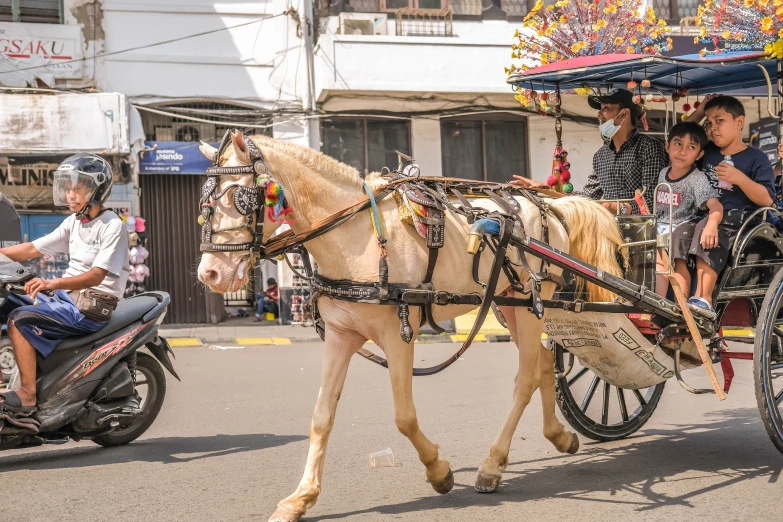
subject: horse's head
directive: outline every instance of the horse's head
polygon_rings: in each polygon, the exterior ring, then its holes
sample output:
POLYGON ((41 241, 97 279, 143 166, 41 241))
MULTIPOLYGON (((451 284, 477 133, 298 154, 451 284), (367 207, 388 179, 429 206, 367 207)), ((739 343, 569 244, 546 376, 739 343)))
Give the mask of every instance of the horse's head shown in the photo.
POLYGON ((199 148, 203 155, 214 164, 207 171, 208 178, 202 189, 199 222, 202 226, 201 243, 202 256, 198 269, 198 279, 214 292, 223 293, 240 290, 247 282, 249 272, 252 268, 257 246, 268 239, 281 224, 281 219, 264 219, 266 187, 270 180, 269 166, 259 146, 249 137, 245 137, 238 130, 226 134, 218 149, 202 141, 199 148))

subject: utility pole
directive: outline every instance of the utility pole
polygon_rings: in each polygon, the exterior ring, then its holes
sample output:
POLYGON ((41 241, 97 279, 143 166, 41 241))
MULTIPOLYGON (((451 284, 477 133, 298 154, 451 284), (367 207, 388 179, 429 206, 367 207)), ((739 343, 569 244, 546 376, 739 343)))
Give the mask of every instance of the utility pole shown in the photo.
POLYGON ((315 150, 320 150, 320 144, 319 121, 315 116, 317 113, 317 103, 316 94, 314 57, 315 23, 313 0, 303 0, 302 27, 303 44, 306 57, 307 75, 308 80, 307 85, 307 93, 303 104, 305 113, 309 118, 304 120, 304 129, 308 139, 308 145, 315 150))

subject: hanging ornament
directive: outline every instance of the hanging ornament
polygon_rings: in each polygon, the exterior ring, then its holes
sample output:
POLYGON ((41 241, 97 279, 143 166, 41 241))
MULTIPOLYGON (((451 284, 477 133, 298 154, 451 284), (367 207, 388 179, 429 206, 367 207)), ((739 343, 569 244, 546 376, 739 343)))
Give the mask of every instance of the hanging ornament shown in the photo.
POLYGON ((632 90, 631 91, 636 88, 638 84, 634 81, 632 80, 628 82, 627 86, 628 90, 632 90))
POLYGON ((646 93, 645 100, 649 102, 650 102, 654 100, 654 96, 652 93, 648 93, 647 95, 646 93))
POLYGON ((573 192, 573 185, 570 183, 565 183, 563 186, 563 192, 565 193, 569 193, 573 192))
POLYGON ((641 85, 643 88, 648 89, 650 88, 651 84, 650 80, 646 79, 642 80, 641 85))
POLYGON ((701 105, 701 102, 697 100, 697 101, 694 102, 693 107, 694 109, 698 109, 701 105))
POLYGON ((682 107, 683 111, 687 113, 690 112, 691 108, 692 108, 690 104, 689 103, 685 103, 682 107))

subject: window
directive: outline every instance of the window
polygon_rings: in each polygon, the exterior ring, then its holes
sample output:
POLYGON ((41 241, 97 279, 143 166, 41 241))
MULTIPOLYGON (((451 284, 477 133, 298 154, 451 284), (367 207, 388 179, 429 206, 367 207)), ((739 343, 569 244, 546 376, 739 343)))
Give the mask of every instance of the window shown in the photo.
POLYGON ((505 182, 509 181, 513 175, 527 176, 527 161, 526 146, 527 140, 526 119, 510 115, 498 115, 494 118, 482 120, 468 119, 449 119, 441 120, 442 163, 444 176, 478 180, 505 182))
POLYGON ((253 107, 206 101, 164 105, 158 105, 154 107, 171 115, 163 115, 146 111, 141 111, 142 124, 147 138, 152 141, 168 141, 191 142, 202 140, 209 142, 219 142, 227 129, 239 128, 245 135, 272 135, 271 128, 247 127, 242 124, 263 126, 271 124, 272 118, 269 112, 253 107), (191 118, 216 122, 195 121, 191 118))
POLYGON ((58 24, 63 23, 62 14, 63 10, 62 5, 62 0, 0 0, 0 21, 5 21, 31 23, 43 23, 58 24))
POLYGON ((397 151, 410 155, 410 137, 409 122, 400 120, 343 119, 322 120, 321 136, 322 146, 322 152, 338 160, 355 168, 364 174, 380 171, 384 166, 394 170, 398 163, 397 151))
POLYGON ((396 12, 399 9, 407 8, 414 9, 440 9, 448 7, 448 2, 445 0, 380 0, 380 11, 396 12))

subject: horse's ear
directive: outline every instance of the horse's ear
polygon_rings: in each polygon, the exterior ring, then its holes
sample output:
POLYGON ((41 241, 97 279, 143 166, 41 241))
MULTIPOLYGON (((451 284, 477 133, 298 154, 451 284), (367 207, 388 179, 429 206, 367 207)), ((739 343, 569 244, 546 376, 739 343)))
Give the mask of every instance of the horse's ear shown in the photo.
POLYGON ((218 149, 203 141, 204 140, 199 140, 200 142, 199 146, 199 150, 206 158, 214 163, 217 159, 218 149))
POLYGON ((238 161, 243 164, 250 164, 251 160, 248 146, 244 139, 242 132, 238 130, 236 130, 231 133, 232 143, 234 147, 234 152, 238 161))

